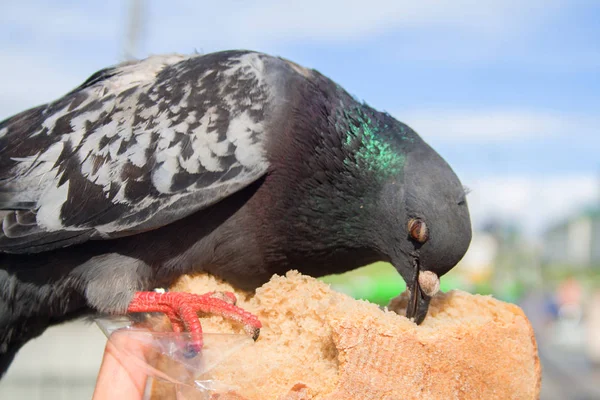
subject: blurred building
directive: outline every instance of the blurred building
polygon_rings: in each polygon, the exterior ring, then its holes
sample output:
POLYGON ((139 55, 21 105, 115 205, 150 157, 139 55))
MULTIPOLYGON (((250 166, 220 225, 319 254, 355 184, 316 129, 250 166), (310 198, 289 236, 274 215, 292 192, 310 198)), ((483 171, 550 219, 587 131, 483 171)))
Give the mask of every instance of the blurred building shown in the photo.
POLYGON ((584 211, 571 217, 549 229, 543 236, 543 245, 542 260, 544 265, 548 268, 567 268, 572 270, 594 268, 600 269, 600 207, 595 207, 584 211))
POLYGON ((498 252, 499 243, 497 239, 490 233, 483 231, 474 231, 471 243, 467 252, 456 268, 457 272, 462 274, 466 278, 468 282, 474 284, 489 281, 493 273, 498 252))

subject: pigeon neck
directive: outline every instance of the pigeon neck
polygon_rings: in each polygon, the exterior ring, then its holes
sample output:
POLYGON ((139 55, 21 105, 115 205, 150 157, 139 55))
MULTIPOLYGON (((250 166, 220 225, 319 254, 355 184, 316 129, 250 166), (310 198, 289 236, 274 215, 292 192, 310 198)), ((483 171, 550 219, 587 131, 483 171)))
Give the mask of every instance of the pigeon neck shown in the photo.
POLYGON ((405 155, 393 147, 392 141, 386 140, 392 130, 397 127, 391 125, 391 121, 386 121, 388 116, 377 112, 365 106, 359 106, 343 111, 343 116, 336 125, 336 129, 341 137, 346 156, 345 163, 359 169, 363 174, 370 175, 373 179, 384 180, 392 176, 397 176, 402 173, 405 163, 405 155))

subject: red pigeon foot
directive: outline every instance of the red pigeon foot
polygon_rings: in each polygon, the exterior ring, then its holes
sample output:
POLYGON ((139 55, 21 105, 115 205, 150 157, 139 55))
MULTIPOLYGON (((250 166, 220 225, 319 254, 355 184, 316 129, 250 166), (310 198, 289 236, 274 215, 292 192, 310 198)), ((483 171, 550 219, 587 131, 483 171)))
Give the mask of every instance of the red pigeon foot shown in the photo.
POLYGON ((169 318, 174 332, 182 332, 187 330, 191 335, 190 347, 187 352, 191 357, 197 354, 203 346, 203 336, 201 324, 197 316, 198 312, 215 314, 244 324, 244 329, 256 340, 259 335, 261 324, 257 317, 235 305, 236 297, 232 292, 213 292, 199 295, 182 292, 168 292, 164 293, 150 292, 136 292, 128 308, 127 312, 162 312, 169 318))

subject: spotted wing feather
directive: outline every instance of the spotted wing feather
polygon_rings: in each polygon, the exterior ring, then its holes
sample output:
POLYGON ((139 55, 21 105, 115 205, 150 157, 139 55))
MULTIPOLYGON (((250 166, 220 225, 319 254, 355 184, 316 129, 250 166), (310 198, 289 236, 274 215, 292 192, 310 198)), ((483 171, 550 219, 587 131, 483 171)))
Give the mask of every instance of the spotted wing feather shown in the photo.
POLYGON ((24 112, 0 123, 0 211, 0 251, 17 253, 44 251, 88 240, 123 236, 162 226, 215 203, 260 178, 269 168, 264 153, 265 120, 272 104, 272 90, 265 76, 262 54, 247 52, 223 52, 200 56, 160 56, 103 70, 95 74, 82 85, 59 100, 24 112))

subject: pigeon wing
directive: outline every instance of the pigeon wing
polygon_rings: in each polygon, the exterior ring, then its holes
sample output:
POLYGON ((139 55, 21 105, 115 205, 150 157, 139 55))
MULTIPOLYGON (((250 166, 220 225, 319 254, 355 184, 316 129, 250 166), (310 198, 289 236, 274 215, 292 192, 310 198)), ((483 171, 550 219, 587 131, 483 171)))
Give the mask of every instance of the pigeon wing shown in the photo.
POLYGON ((140 61, 126 63, 97 72, 82 85, 58 100, 26 111, 0 123, 0 252, 24 253, 45 251, 93 239, 104 239, 133 234, 165 225, 211 205, 254 182, 265 174, 269 167, 265 154, 266 121, 273 104, 272 89, 265 73, 264 54, 231 50, 202 56, 156 56, 140 61))

